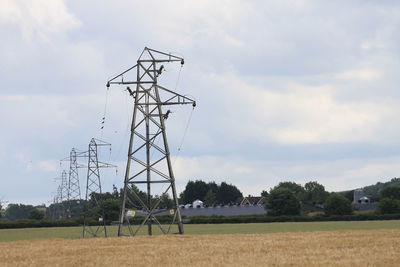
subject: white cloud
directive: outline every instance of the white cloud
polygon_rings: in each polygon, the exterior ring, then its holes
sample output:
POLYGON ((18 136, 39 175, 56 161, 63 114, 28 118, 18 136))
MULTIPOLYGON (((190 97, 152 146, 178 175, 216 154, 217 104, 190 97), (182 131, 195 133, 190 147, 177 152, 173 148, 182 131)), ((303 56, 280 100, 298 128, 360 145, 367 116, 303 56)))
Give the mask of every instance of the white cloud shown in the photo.
POLYGON ((364 68, 366 69, 360 69, 348 70, 341 73, 337 74, 338 79, 352 80, 367 81, 365 82, 373 81, 379 79, 383 76, 382 72, 376 69, 368 68, 364 68))
POLYGON ((35 136, 48 136, 54 133, 72 126, 76 124, 70 113, 72 111, 69 107, 65 97, 59 96, 31 96, 29 97, 21 95, 2 95, 0 98, 0 117, 3 122, 7 124, 7 128, 3 130, 1 134, 9 138, 13 138, 17 137, 12 133, 18 133, 18 136, 22 137, 35 136))
POLYGON ((31 171, 33 167, 33 159, 31 153, 28 148, 24 148, 17 151, 15 152, 13 156, 13 157, 17 162, 20 168, 21 166, 23 170, 27 171, 31 171))
POLYGON ((56 172, 58 169, 58 165, 59 165, 58 161, 50 160, 40 160, 37 164, 38 169, 45 172, 56 172))
POLYGON ((64 0, 53 0, 49 1, 45 0, 2 0, 0 12, 0 23, 6 23, 17 24, 26 40, 31 40, 36 37, 49 42, 50 35, 76 28, 76 27, 81 26, 79 20, 69 12, 64 0))
POLYGON ((389 106, 375 102, 362 100, 350 102, 339 101, 335 96, 338 91, 334 85, 311 86, 294 83, 282 83, 276 88, 263 87, 252 85, 237 77, 230 74, 207 77, 217 83, 220 91, 216 93, 223 104, 223 112, 228 115, 226 120, 221 121, 224 130, 230 129, 230 133, 245 137, 253 137, 262 143, 274 141, 284 144, 316 144, 338 142, 363 142, 370 141, 374 142, 382 139, 383 135, 393 136, 395 132, 384 132, 382 126, 392 119, 394 114, 400 111, 397 106, 389 106))
MULTIPOLYGON (((248 18, 255 8, 251 3, 239 0, 229 1, 185 1, 180 0, 176 1, 161 1, 157 3, 157 8, 154 8, 154 2, 138 1, 132 2, 127 5, 133 9, 140 10, 136 15, 135 23, 139 23, 137 27, 151 35, 150 42, 174 43, 180 47, 195 46, 199 40, 206 40, 233 47, 243 47, 246 41, 239 39, 236 32, 239 28, 244 29, 241 21, 248 18), (151 16, 148 15, 151 11, 151 16)), ((123 13, 127 6, 121 6, 117 5, 123 13)))

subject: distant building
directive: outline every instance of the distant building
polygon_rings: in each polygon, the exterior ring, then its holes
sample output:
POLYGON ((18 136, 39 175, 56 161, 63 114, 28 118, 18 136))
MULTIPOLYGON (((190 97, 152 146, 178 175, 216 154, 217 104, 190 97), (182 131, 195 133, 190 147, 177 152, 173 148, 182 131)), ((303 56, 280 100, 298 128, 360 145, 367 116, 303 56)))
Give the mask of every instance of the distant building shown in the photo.
POLYGON ((353 203, 353 206, 357 208, 358 210, 363 211, 372 211, 376 209, 378 204, 378 202, 372 202, 368 203, 353 203))
MULTIPOLYGON (((181 210, 181 214, 188 217, 193 216, 208 216, 217 215, 228 216, 249 215, 253 215, 257 214, 261 215, 265 215, 266 211, 262 205, 248 205, 240 206, 232 205, 230 206, 218 206, 214 207, 194 208, 196 207, 190 208, 185 208, 181 210)), ((167 211, 159 214, 162 215, 167 214, 167 211)))
POLYGON ((241 205, 239 206, 248 205, 263 205, 265 202, 265 198, 262 196, 256 197, 251 196, 247 197, 239 197, 235 202, 236 205, 241 205))
POLYGON ((203 207, 204 204, 201 200, 197 199, 198 200, 193 201, 192 206, 194 208, 199 208, 203 207))
POLYGON ((353 202, 356 203, 362 203, 360 202, 359 202, 361 198, 365 197, 364 192, 362 188, 358 188, 360 189, 355 189, 354 191, 353 198, 353 202))
POLYGON ((359 188, 361 189, 358 189, 354 190, 353 205, 355 207, 361 211, 371 211, 376 209, 378 203, 376 202, 371 202, 370 198, 364 195, 363 189, 359 188))
POLYGON ((361 197, 358 201, 358 203, 363 204, 365 204, 370 203, 370 199, 368 197, 365 196, 361 197))

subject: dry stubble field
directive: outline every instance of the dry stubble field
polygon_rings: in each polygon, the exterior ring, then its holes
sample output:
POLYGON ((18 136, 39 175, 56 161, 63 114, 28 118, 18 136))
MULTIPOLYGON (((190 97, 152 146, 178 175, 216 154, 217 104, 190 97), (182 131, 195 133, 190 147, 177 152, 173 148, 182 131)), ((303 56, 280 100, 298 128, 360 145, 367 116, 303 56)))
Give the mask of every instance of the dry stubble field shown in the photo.
POLYGON ((217 235, 152 236, 154 237, 141 236, 137 237, 81 239, 70 240, 62 239, 40 239, 25 241, 0 242, 0 266, 7 266, 173 266, 255 266, 278 265, 291 265, 310 266, 314 265, 363 266, 395 266, 400 264, 400 229, 391 230, 374 230, 311 232, 256 234, 217 235))

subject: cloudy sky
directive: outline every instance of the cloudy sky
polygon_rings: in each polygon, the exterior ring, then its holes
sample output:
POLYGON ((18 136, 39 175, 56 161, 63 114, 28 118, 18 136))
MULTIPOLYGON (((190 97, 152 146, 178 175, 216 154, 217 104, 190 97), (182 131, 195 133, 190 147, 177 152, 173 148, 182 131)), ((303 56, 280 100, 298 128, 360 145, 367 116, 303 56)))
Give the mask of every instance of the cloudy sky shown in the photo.
MULTIPOLYGON (((112 143, 112 151, 102 151, 102 158, 118 165, 118 175, 112 169, 103 173, 104 190, 111 190, 113 184, 122 186, 132 104, 127 92, 117 87, 106 90, 105 83, 113 75, 133 65, 145 46, 183 56, 185 64, 179 75, 179 65, 167 64, 163 86, 194 96, 198 104, 191 117, 192 107, 179 107, 173 110, 167 128, 179 192, 189 179, 224 181, 237 185, 245 195, 256 195, 282 181, 306 182, 315 179, 331 191, 357 188, 400 176, 400 74, 400 3, 396 1, 264 1, 158 1, 0 0, 0 123, 0 199, 15 203, 49 203, 59 183, 54 181, 69 164, 58 161, 67 156, 73 146, 84 151, 93 136, 112 143), (190 124, 179 155, 178 148, 191 115, 190 124), (105 130, 100 132, 101 120, 106 113, 105 130)), ((85 170, 81 174, 83 189, 85 170)))

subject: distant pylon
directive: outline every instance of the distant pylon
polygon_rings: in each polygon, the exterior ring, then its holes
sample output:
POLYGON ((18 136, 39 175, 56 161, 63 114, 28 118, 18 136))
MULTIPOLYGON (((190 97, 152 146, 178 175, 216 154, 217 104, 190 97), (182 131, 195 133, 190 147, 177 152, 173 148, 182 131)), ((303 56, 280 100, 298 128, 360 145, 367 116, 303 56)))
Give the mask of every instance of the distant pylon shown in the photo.
POLYGON ((69 187, 67 173, 64 169, 62 173, 61 183, 59 205, 60 203, 60 216, 61 218, 65 218, 67 216, 66 211, 67 206, 66 206, 68 203, 68 197, 69 187))
POLYGON ((60 179, 61 183, 58 185, 56 195, 54 198, 53 216, 51 216, 55 219, 58 219, 65 218, 66 214, 66 205, 68 201, 68 181, 67 172, 63 169, 61 176, 61 180, 60 178, 56 178, 57 180, 60 179))
POLYGON ((184 58, 145 47, 138 60, 136 65, 116 76, 107 82, 107 88, 112 84, 129 85, 137 85, 132 91, 128 86, 127 89, 134 100, 134 104, 128 153, 120 218, 119 224, 118 235, 136 235, 146 223, 148 227, 148 234, 152 236, 152 224, 157 225, 164 234, 169 234, 172 226, 177 224, 179 233, 184 234, 182 221, 175 184, 175 180, 170 157, 170 152, 167 140, 165 121, 171 112, 171 110, 163 111, 163 106, 189 104, 195 107, 197 103, 188 97, 177 93, 158 85, 157 80, 164 68, 163 63, 180 62, 182 67, 184 63, 184 58), (172 207, 160 207, 161 197, 167 195, 172 194, 173 202, 172 207), (167 214, 171 216, 171 222, 165 225, 158 221, 156 214, 167 214), (143 217, 142 222, 135 230, 129 219, 135 215, 143 217), (137 190, 139 186, 144 186, 145 197, 137 190), (123 232, 123 225, 128 225, 129 232, 123 232))
POLYGON ((68 201, 66 212, 66 218, 70 218, 72 214, 71 208, 72 210, 72 201, 76 200, 76 204, 80 205, 81 195, 78 170, 78 169, 86 166, 79 165, 77 159, 79 157, 87 157, 86 152, 81 152, 77 153, 75 149, 76 148, 72 148, 69 159, 70 165, 68 177, 68 186, 67 203, 68 201))
POLYGON ((78 171, 77 156, 76 152, 74 148, 73 147, 70 153, 70 167, 69 171, 68 190, 68 200, 77 199, 81 199, 81 194, 80 190, 79 177, 78 171))
POLYGON ((61 179, 61 191, 60 196, 61 196, 60 200, 61 202, 69 200, 68 199, 68 191, 69 189, 67 173, 64 169, 62 172, 61 179))
POLYGON ((104 211, 104 207, 99 197, 102 193, 100 175, 100 168, 104 168, 117 167, 114 165, 98 161, 98 147, 103 146, 110 146, 111 150, 111 144, 105 142, 97 139, 92 138, 89 144, 88 151, 88 167, 86 189, 85 205, 84 210, 84 214, 83 237, 86 237, 88 235, 95 237, 102 235, 107 236, 107 231, 104 211), (90 217, 91 218, 96 220, 96 225, 90 226, 89 221, 90 217), (89 201, 93 201, 92 203, 89 201))
POLYGON ((55 194, 53 203, 52 212, 52 216, 50 216, 54 219, 60 219, 61 217, 62 210, 60 206, 60 201, 61 189, 61 185, 58 185, 56 195, 55 194))

